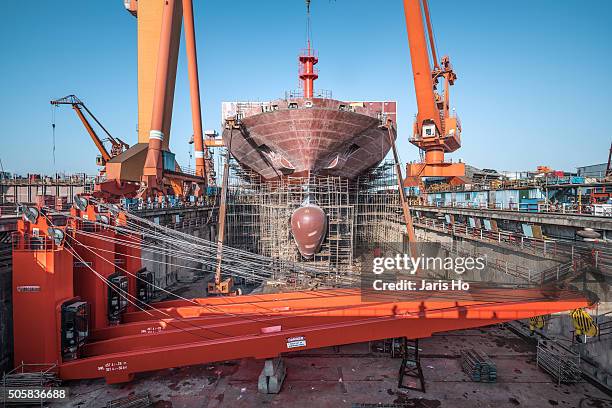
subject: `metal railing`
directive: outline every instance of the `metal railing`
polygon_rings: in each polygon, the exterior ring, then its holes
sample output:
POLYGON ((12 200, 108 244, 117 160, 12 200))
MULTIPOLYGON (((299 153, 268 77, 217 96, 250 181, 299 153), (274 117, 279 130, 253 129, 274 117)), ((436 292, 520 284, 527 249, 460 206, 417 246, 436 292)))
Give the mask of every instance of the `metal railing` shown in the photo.
POLYGON ((557 346, 556 342, 549 340, 543 341, 538 339, 536 355, 536 360, 537 366, 547 372, 556 380, 559 385, 562 383, 575 383, 582 381, 582 372, 580 366, 580 355, 570 351, 565 348, 557 346))
MULTIPOLYGON (((297 89, 285 91, 285 95, 284 100, 294 99, 299 99, 304 98, 304 93, 303 89, 297 89)), ((332 99, 332 90, 316 89, 313 92, 313 97, 315 98, 328 99, 332 99)))
MULTIPOLYGON (((57 250, 58 248, 54 241, 46 235, 38 236, 28 235, 24 235, 14 231, 11 235, 12 247, 13 251, 50 251, 57 250)), ((40 234, 45 234, 45 232, 40 234)))
POLYGON ((490 231, 482 228, 472 227, 459 223, 447 224, 446 222, 429 218, 415 218, 413 220, 414 225, 424 227, 447 234, 497 245, 503 244, 531 254, 562 262, 561 264, 542 271, 533 270, 517 265, 513 265, 497 260, 487 260, 487 264, 510 275, 523 278, 530 282, 546 282, 563 280, 569 275, 587 267, 591 267, 601 270, 606 276, 612 268, 612 247, 605 245, 581 245, 546 239, 530 238, 518 233, 503 231, 490 231))
POLYGON ((573 203, 554 204, 550 203, 532 203, 496 202, 492 203, 477 201, 473 202, 451 201, 450 202, 439 200, 435 200, 434 202, 422 205, 424 207, 447 208, 491 210, 539 213, 568 214, 607 217, 612 217, 612 205, 602 204, 594 204, 580 205, 573 203))
POLYGON ((150 210, 170 209, 207 208, 211 208, 215 206, 218 200, 216 195, 208 196, 203 199, 197 199, 194 201, 185 201, 177 199, 172 199, 160 201, 145 201, 141 200, 133 201, 128 201, 123 204, 123 207, 129 212, 136 212, 150 210))
POLYGON ((10 203, 4 203, 0 204, 0 216, 14 216, 18 215, 18 206, 16 203, 12 203, 8 202, 10 203))

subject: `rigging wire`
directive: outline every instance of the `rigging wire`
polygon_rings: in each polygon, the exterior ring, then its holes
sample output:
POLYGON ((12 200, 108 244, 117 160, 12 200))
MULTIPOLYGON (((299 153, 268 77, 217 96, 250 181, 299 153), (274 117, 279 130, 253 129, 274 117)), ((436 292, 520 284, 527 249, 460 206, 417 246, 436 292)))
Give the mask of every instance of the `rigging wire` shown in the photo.
POLYGON ((306 0, 307 15, 306 16, 306 35, 308 50, 309 54, 310 54, 311 46, 311 23, 310 10, 310 6, 311 0, 306 0))
MULTIPOLYGON (((133 297, 138 301, 140 301, 128 292, 122 289, 93 269, 78 253, 67 241, 66 243, 67 247, 67 251, 71 254, 84 265, 93 272, 95 276, 99 278, 102 282, 115 291, 124 299, 129 303, 150 316, 155 318, 156 316, 149 311, 140 306, 137 302, 130 300, 127 296, 133 297)), ((213 340, 213 339, 199 334, 188 331, 170 322, 166 321, 165 323, 177 329, 207 340, 213 340)), ((150 305, 148 305, 149 307, 157 312, 170 318, 181 320, 186 320, 179 317, 172 316, 165 312, 150 305)), ((214 332, 214 330, 205 327, 197 326, 193 326, 202 329, 209 330, 214 332)), ((217 333, 223 335, 225 334, 217 333)))
MULTIPOLYGON (((175 294, 160 287, 156 285, 152 285, 179 298, 195 305, 199 308, 218 309, 219 312, 226 315, 233 316, 237 317, 243 320, 248 320, 255 321, 267 324, 270 322, 263 322, 259 320, 252 318, 246 317, 243 315, 237 315, 230 313, 212 305, 204 305, 191 299, 187 299, 175 294)), ((325 308, 321 311, 328 311, 357 308, 361 306, 358 305, 353 305, 349 306, 339 306, 328 308, 330 309, 325 308)), ((264 307, 253 302, 245 302, 248 304, 255 307, 261 308, 269 312, 275 313, 275 311, 264 307)), ((515 293, 511 293, 512 297, 504 299, 506 302, 510 301, 519 302, 521 298, 517 298, 515 293)), ((485 306, 488 304, 496 304, 501 301, 500 299, 498 302, 488 302, 483 304, 471 305, 473 308, 473 306, 480 307, 485 306)), ((320 296, 315 292, 310 292, 308 297, 312 298, 312 296, 320 296)), ((429 314, 434 311, 438 311, 443 308, 428 310, 429 314)), ((417 313, 407 312, 402 315, 407 316, 417 313)), ((529 300, 541 300, 541 297, 535 297, 529 300)), ((342 293, 342 291, 335 291, 333 296, 337 296, 338 293, 342 293)), ((275 319, 268 315, 264 315, 267 316, 267 320, 272 320, 275 319)), ((385 300, 381 300, 381 304, 390 300, 385 298, 385 300)), ((95 253, 90 247, 87 247, 88 250, 95 253)), ((379 296, 377 297, 387 298, 386 294, 383 296, 379 296)), ((422 295, 426 297, 430 297, 427 293, 422 295)), ((354 293, 346 292, 349 295, 354 295, 354 293)), ((286 329, 291 327, 285 324, 286 329)), ((444 308, 447 309, 452 309, 455 307, 444 308)), ((130 275, 135 276, 127 271, 126 271, 130 275)), ((456 295, 453 300, 457 300, 456 295)), ((311 309, 310 313, 314 312, 311 309)), ((225 335, 219 332, 218 334, 225 335)), ((475 299, 469 299, 473 301, 475 299)), ((160 313, 164 313, 161 310, 160 313)), ((378 317, 384 317, 383 315, 378 317)), ((156 223, 155 225, 159 227, 156 223)), ((469 307, 470 305, 465 305, 469 307)), ((95 255, 102 256, 97 254, 95 255)))
MULTIPOLYGON (((140 310, 155 318, 155 316, 147 310, 144 309, 139 305, 128 298, 131 297, 139 301, 135 296, 119 287, 96 271, 88 264, 68 242, 65 242, 70 253, 89 269, 108 286, 115 290, 120 296, 140 310)), ((209 327, 205 327, 196 325, 186 319, 177 316, 173 316, 165 312, 150 305, 147 306, 167 317, 183 321, 196 328, 210 331, 223 336, 228 336, 228 334, 213 330, 209 327)), ((230 316, 242 318, 244 320, 258 321, 257 319, 241 316, 226 312, 221 310, 220 313, 230 316)), ((203 305, 192 300, 184 298, 179 295, 173 294, 175 296, 179 297, 184 300, 190 301, 196 303, 201 308, 205 308, 216 309, 213 305, 203 305)), ((213 340, 213 339, 188 331, 180 327, 173 325, 169 322, 166 323, 178 329, 208 340, 213 340)), ((129 275, 141 280, 144 280, 112 262, 111 263, 117 268, 120 269, 129 275)), ((99 254, 87 247, 86 248, 91 252, 97 256, 101 257, 99 254)), ((166 290, 146 281, 144 282, 165 291, 166 290)), ((43 214, 50 224, 55 225, 47 216, 43 214)), ((103 261, 111 262, 103 257, 102 257, 103 261)), ((77 240, 73 237, 76 242, 85 247, 77 240)), ((267 321, 262 323, 268 324, 267 321)))
MULTIPOLYGON (((511 294, 513 295, 509 298, 508 298, 504 296, 503 299, 504 301, 509 300, 517 299, 516 298, 516 294, 511 294)), ((499 294, 498 296, 498 299, 502 299, 502 296, 501 298, 499 294)), ((486 290, 486 288, 483 288, 483 290, 486 290)), ((452 297, 455 299, 456 299, 456 297, 452 297)), ((172 254, 171 252, 170 254, 172 254)))
POLYGON ((55 152, 56 148, 56 133, 55 135, 56 129, 56 111, 57 105, 52 105, 51 110, 51 114, 52 118, 51 122, 52 132, 52 153, 53 165, 55 168, 56 162, 55 152))
MULTIPOLYGON (((165 252, 171 255, 177 253, 176 251, 174 252, 166 250, 165 252)), ((154 223, 155 227, 160 228, 166 229, 168 228, 166 227, 162 227, 154 223)), ((178 231, 176 231, 168 229, 169 231, 173 232, 178 233, 178 231)), ((198 258, 194 261, 202 261, 200 260, 202 259, 198 258)), ((193 258, 189 257, 189 259, 194 260, 193 258)), ((186 244, 183 241, 182 245, 186 244)), ((187 235, 192 238, 194 237, 187 235)), ((505 297, 504 300, 507 300, 505 297)), ((103 224, 101 225, 105 225, 107 224, 103 224)), ((183 234, 182 232, 181 234, 183 234)), ((107 238, 106 236, 105 238, 107 238)), ((249 254, 251 254, 250 252, 249 254)))

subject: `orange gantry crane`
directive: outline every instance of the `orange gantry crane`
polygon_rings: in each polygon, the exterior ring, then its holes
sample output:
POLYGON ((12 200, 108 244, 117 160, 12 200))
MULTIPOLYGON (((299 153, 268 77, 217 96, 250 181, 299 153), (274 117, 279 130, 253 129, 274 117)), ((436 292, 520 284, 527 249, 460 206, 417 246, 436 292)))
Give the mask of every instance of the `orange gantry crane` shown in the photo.
POLYGON ((409 43, 415 90, 418 109, 410 142, 416 146, 424 152, 424 161, 407 164, 406 186, 418 186, 422 177, 444 177, 449 178, 451 183, 461 182, 458 178, 465 175, 465 165, 461 163, 452 163, 445 160, 445 153, 455 152, 461 145, 461 127, 459 119, 450 109, 449 98, 450 86, 454 84, 457 77, 451 65, 449 56, 445 56, 438 62, 428 4, 426 0, 404 0, 404 7, 409 43), (441 95, 437 88, 442 79, 444 83, 444 90, 441 95), (426 38, 424 19, 426 23, 428 40, 426 38), (431 59, 428 50, 428 41, 431 52, 431 59), (434 62, 432 70, 430 61, 434 62))
POLYGON ((125 0, 125 7, 137 19, 138 59, 138 143, 106 163, 106 180, 96 186, 98 196, 108 199, 127 196, 151 197, 161 195, 182 195, 191 190, 185 186, 197 184, 200 192, 214 180, 214 170, 207 146, 203 139, 198 71, 192 0, 155 0, 147 1, 125 0), (195 174, 187 174, 177 164, 169 147, 181 28, 184 21, 192 115, 195 164, 195 174))

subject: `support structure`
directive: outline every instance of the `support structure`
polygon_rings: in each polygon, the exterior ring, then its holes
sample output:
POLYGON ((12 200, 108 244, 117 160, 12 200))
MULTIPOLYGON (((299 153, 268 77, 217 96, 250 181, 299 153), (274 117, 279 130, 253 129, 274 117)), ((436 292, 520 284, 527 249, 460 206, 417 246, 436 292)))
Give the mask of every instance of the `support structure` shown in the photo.
POLYGON ((393 125, 393 121, 389 120, 388 119, 387 124, 389 139, 393 154, 399 196, 403 215, 406 226, 407 234, 410 244, 410 252, 413 258, 417 258, 416 250, 414 246, 416 242, 414 228, 410 211, 404 191, 404 182, 401 170, 400 161, 395 142, 396 136, 396 132, 393 125))
POLYGON ((402 360, 398 377, 398 388, 402 388, 426 392, 425 383, 420 360, 419 339, 410 340, 405 337, 404 336, 402 344, 402 360), (415 380, 407 384, 406 382, 406 378, 415 380))
POLYGON ((233 131, 237 126, 234 120, 228 120, 226 126, 230 126, 230 137, 223 170, 221 196, 219 207, 219 217, 217 239, 217 246, 216 263, 214 281, 208 284, 208 293, 214 295, 226 295, 231 293, 234 280, 230 277, 222 281, 223 244, 224 245, 226 226, 227 202, 229 175, 229 164, 231 157, 231 144, 233 131))
MULTIPOLYGON (((166 105, 169 98, 168 91, 169 68, 171 48, 172 32, 177 30, 175 22, 175 0, 167 0, 163 6, 162 21, 158 55, 157 60, 157 70, 154 90, 153 105, 148 143, 148 149, 143 171, 143 176, 142 180, 150 192, 160 191, 162 187, 163 168, 162 155, 162 150, 164 142, 164 117, 166 105)), ((180 23, 177 28, 180 30, 180 23)))
POLYGON ((208 161, 204 160, 207 156, 207 148, 204 144, 203 137, 200 97, 197 55, 194 22, 193 7, 192 0, 182 0, 183 7, 185 35, 187 55, 189 80, 193 128, 194 152, 196 169, 196 175, 207 180, 211 169, 207 167, 208 161))

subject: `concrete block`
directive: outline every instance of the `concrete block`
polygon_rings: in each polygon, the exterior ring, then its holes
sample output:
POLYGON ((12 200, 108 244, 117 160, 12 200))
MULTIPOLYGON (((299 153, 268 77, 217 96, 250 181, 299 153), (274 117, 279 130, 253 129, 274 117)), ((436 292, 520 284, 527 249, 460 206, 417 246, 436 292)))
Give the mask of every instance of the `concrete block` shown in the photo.
POLYGON ((263 372, 259 375, 258 382, 258 390, 259 392, 264 394, 268 394, 268 376, 266 376, 263 372))
POLYGON ((271 394, 279 393, 286 375, 286 368, 281 358, 269 359, 264 362, 264 367, 258 378, 258 390, 260 393, 271 394))
POLYGON ((271 376, 275 374, 284 364, 281 358, 277 357, 273 359, 267 359, 264 363, 264 367, 262 373, 266 375, 267 376, 271 376))
POLYGON ((286 370, 283 364, 281 371, 280 369, 275 375, 268 377, 268 393, 272 394, 276 394, 280 392, 283 383, 286 375, 286 370))

